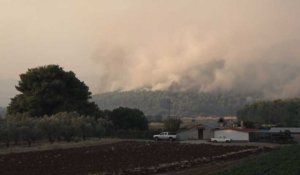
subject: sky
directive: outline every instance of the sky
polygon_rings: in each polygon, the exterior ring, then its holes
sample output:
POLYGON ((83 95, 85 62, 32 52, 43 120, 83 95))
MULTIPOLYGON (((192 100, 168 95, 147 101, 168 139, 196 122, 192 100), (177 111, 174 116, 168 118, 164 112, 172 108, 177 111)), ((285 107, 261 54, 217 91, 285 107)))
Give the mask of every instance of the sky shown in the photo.
POLYGON ((268 97, 281 98, 298 96, 300 92, 299 86, 300 82, 300 0, 156 0, 25 0, 0 0, 0 106, 6 106, 11 98, 17 93, 14 88, 18 81, 18 76, 29 68, 51 64, 58 64, 66 70, 75 72, 78 78, 86 83, 94 94, 104 92, 118 90, 131 90, 141 88, 152 90, 160 90, 173 89, 181 91, 189 90, 204 91, 228 90, 245 91, 261 91, 268 97))

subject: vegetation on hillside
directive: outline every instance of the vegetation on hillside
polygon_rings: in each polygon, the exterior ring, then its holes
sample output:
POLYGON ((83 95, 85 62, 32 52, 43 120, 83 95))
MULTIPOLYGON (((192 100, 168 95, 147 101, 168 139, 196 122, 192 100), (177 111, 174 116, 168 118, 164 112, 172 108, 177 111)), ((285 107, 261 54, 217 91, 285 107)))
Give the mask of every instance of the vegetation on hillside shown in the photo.
POLYGON ((4 117, 6 112, 6 109, 2 107, 0 107, 0 118, 4 117))
POLYGON ((93 100, 98 104, 101 109, 108 109, 110 110, 122 106, 122 107, 137 108, 141 110, 148 116, 168 116, 170 111, 170 115, 179 117, 184 116, 206 116, 217 115, 219 116, 236 115, 236 111, 242 108, 246 104, 256 101, 261 98, 259 93, 240 94, 234 92, 230 92, 216 93, 218 92, 207 93, 201 92, 203 93, 189 91, 183 92, 162 91, 158 91, 136 90, 138 91, 117 92, 113 92, 96 95, 93 96, 93 100))
POLYGON ((286 100, 263 101, 261 101, 247 105, 243 108, 237 112, 238 119, 240 120, 249 121, 260 124, 273 124, 281 126, 288 126, 292 127, 293 126, 295 127, 300 126, 300 99, 288 99, 286 100))
POLYGON ((267 154, 255 157, 255 158, 245 161, 240 165, 234 169, 228 170, 218 174, 216 175, 299 175, 300 169, 300 146, 298 145, 294 145, 290 146, 282 147, 267 154))

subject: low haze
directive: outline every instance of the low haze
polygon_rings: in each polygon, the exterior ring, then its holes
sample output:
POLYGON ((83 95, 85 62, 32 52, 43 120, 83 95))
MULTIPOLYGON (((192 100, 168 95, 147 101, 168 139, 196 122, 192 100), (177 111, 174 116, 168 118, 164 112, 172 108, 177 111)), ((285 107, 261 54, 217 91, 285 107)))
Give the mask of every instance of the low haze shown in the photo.
POLYGON ((300 94, 299 86, 300 82, 300 1, 296 0, 199 0, 133 0, 129 1, 119 0, 104 1, 100 0, 27 0, 0 0, 0 106, 6 106, 10 98, 16 93, 14 86, 18 80, 18 75, 25 72, 29 68, 50 64, 58 64, 66 70, 71 70, 88 85, 93 93, 98 93, 117 90, 130 90, 140 88, 155 90, 164 90, 168 89, 205 91, 225 90, 248 91, 261 91, 268 97, 294 97, 300 94))

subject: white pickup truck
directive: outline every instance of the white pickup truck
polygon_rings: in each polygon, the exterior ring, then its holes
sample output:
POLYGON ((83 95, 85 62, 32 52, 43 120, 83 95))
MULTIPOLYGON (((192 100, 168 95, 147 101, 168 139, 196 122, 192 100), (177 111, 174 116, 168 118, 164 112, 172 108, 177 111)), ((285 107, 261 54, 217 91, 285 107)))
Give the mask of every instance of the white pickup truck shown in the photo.
POLYGON ((166 140, 173 141, 177 139, 177 135, 174 133, 167 132, 163 132, 157 135, 154 135, 153 137, 155 141, 162 140, 166 140))
POLYGON ((222 137, 211 138, 210 141, 213 142, 226 143, 224 142, 228 143, 232 141, 232 139, 228 138, 224 136, 222 137))

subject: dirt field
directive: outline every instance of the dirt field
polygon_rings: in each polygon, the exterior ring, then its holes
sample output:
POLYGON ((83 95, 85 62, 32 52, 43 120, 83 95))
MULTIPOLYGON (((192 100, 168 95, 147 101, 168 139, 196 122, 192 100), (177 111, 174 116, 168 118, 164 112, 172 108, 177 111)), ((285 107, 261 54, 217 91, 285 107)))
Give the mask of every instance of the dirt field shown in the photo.
POLYGON ((223 161, 228 161, 265 151, 264 149, 248 146, 227 146, 217 145, 195 144, 163 143, 144 142, 127 141, 96 146, 55 150, 41 151, 0 155, 0 166, 1 174, 5 174, 9 175, 16 174, 42 174, 46 175, 51 174, 131 174, 151 174, 167 172, 174 170, 178 170, 195 166, 201 164, 206 164, 210 162, 223 161))

